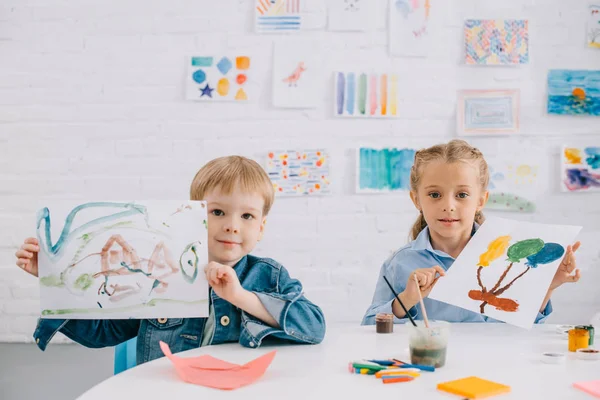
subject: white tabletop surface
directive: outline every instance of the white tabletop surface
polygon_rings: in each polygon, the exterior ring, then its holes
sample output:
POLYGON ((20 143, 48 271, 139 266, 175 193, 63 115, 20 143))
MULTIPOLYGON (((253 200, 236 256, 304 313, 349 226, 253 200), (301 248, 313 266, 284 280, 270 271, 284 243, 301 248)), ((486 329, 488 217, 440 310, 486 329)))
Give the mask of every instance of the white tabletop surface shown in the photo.
POLYGON ((376 334, 374 325, 363 327, 351 324, 341 324, 328 327, 325 340, 319 345, 268 346, 257 349, 246 349, 236 343, 216 345, 178 353, 182 358, 208 354, 230 362, 242 364, 275 349, 277 353, 266 373, 254 384, 231 391, 223 391, 185 383, 178 376, 169 360, 165 357, 139 366, 112 377, 90 389, 79 398, 84 400, 129 399, 207 399, 236 398, 259 399, 367 399, 371 396, 398 396, 415 399, 460 399, 460 397, 436 390, 437 383, 473 375, 511 386, 511 392, 493 398, 512 399, 592 399, 592 396, 572 387, 573 381, 600 380, 600 361, 581 360, 567 350, 568 338, 558 333, 555 325, 537 325, 529 331, 504 324, 483 323, 479 324, 452 324, 446 365, 433 372, 424 372, 412 382, 385 384, 373 376, 350 374, 347 368, 349 361, 359 359, 382 359, 395 357, 409 362, 407 327, 395 324, 393 334, 376 334), (567 355, 563 364, 553 365, 541 363, 542 352, 561 352, 567 355))

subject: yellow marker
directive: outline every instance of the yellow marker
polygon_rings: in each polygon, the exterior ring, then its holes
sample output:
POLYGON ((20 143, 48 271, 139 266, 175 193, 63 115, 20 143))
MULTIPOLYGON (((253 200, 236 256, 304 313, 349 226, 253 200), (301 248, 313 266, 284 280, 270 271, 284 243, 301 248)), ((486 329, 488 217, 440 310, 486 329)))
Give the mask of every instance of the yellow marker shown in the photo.
POLYGON ((403 371, 401 368, 400 370, 386 371, 379 371, 375 374, 376 378, 380 378, 383 376, 404 376, 419 377, 420 373, 412 371, 403 371))
POLYGON ((511 236, 502 236, 497 238, 489 244, 486 252, 481 254, 479 260, 478 266, 483 267, 487 267, 492 262, 503 255, 508 247, 511 236))

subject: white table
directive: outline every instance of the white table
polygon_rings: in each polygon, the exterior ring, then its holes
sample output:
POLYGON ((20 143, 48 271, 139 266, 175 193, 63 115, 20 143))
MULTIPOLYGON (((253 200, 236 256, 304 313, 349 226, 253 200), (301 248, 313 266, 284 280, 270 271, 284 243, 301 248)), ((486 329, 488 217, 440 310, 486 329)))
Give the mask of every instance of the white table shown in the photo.
MULTIPOLYGON (((460 397, 436 390, 437 383, 474 375, 511 386, 511 393, 499 395, 498 399, 593 399, 590 395, 572 387, 572 382, 600 379, 600 361, 578 360, 573 353, 568 353, 566 336, 558 334, 554 325, 538 325, 529 331, 503 324, 452 324, 446 365, 433 372, 424 372, 412 382, 385 384, 373 376, 350 374, 347 368, 348 362, 355 359, 397 358, 407 361, 408 357, 407 326, 395 325, 393 334, 376 334, 374 326, 363 327, 349 324, 329 326, 323 343, 316 345, 276 346, 277 354, 265 375, 253 384, 233 391, 224 391, 198 386, 181 381, 169 360, 164 357, 121 373, 95 386, 81 396, 81 400, 132 399, 212 399, 228 398, 267 399, 369 399, 373 396, 400 396, 404 399, 460 399, 460 397), (565 362, 559 365, 548 365, 540 361, 542 352, 563 352, 567 354, 565 362)), ((246 349, 237 344, 226 344, 201 348, 177 354, 183 358, 207 354, 231 362, 243 364, 275 348, 246 349)))

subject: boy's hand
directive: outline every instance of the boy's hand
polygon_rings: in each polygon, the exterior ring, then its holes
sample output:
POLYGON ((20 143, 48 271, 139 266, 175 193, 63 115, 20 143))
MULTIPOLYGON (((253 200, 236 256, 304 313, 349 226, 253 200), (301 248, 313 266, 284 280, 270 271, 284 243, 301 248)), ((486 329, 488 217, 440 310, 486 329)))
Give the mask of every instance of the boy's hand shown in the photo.
POLYGON ((243 287, 242 287, 235 271, 232 267, 212 261, 208 263, 204 269, 207 280, 214 291, 219 297, 235 305, 238 299, 244 291, 243 287))
POLYGON ((561 263, 558 268, 553 279, 549 288, 549 291, 556 289, 564 283, 569 282, 576 282, 581 278, 580 270, 576 268, 576 263, 575 252, 581 246, 579 241, 572 245, 573 246, 569 245, 561 263), (576 274, 571 275, 574 270, 576 274))
POLYGON ((409 302, 411 304, 415 304, 419 302, 419 290, 423 298, 428 296, 437 281, 439 277, 445 275, 444 269, 437 265, 430 268, 417 269, 410 274, 403 295, 409 302), (414 276, 416 276, 419 284, 416 283, 414 276), (438 273, 440 276, 436 277, 438 273))
POLYGON ((38 254, 39 250, 38 239, 30 237, 26 239, 19 249, 15 254, 17 258, 16 265, 27 272, 36 277, 38 277, 38 254))

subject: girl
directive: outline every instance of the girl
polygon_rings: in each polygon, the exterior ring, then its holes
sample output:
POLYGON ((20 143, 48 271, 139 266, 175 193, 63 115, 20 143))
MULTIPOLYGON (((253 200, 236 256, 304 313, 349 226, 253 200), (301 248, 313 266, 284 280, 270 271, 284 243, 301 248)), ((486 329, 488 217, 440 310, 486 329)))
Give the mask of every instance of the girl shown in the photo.
MULTIPOLYGON (((453 322, 486 322, 495 320, 474 312, 434 300, 426 298, 439 278, 443 277, 485 218, 481 212, 488 199, 487 187, 489 180, 488 166, 481 152, 463 140, 453 140, 448 143, 434 146, 416 152, 410 176, 411 186, 410 197, 420 214, 412 229, 410 243, 396 251, 382 266, 372 302, 363 319, 362 325, 374 324, 376 313, 393 313, 395 322, 405 322, 407 317, 382 277, 387 277, 412 317, 416 319, 422 319, 420 311, 415 305, 419 302, 419 291, 423 297, 429 319, 453 322), (413 277, 417 276, 418 286, 413 277)), ((580 271, 576 269, 575 252, 581 243, 577 242, 569 247, 553 279, 536 319, 536 323, 542 323, 552 311, 550 300, 553 291, 566 282, 577 282, 580 278, 580 271)))

